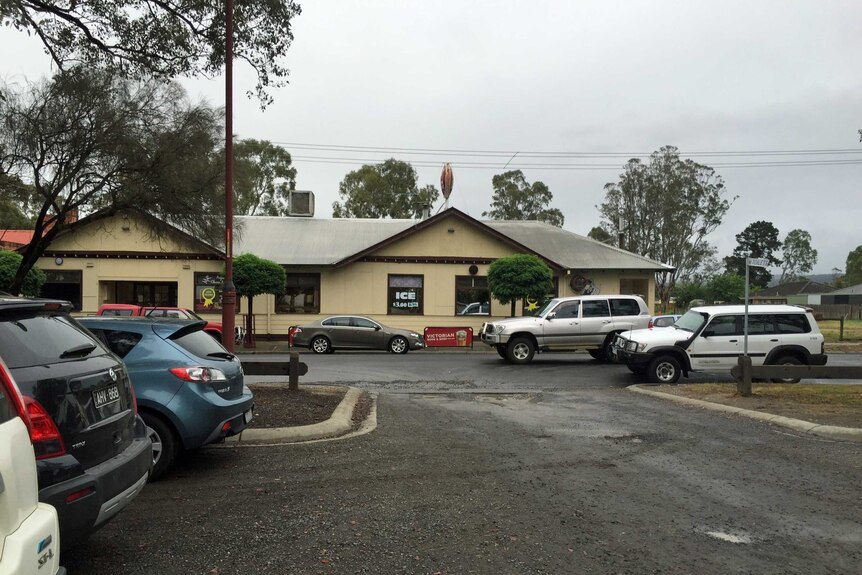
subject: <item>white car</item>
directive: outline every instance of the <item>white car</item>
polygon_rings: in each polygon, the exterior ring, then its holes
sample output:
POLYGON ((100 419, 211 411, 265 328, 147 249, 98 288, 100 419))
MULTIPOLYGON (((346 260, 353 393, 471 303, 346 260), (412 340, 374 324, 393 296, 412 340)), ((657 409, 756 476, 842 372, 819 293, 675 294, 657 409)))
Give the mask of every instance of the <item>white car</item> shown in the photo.
POLYGON ((534 316, 510 318, 490 321, 484 324, 481 331, 481 340, 497 350, 498 354, 508 362, 516 364, 528 364, 537 352, 561 350, 586 349, 593 358, 603 360, 608 358, 611 346, 617 334, 634 329, 646 328, 650 318, 648 307, 641 297, 634 295, 583 295, 550 299, 534 316))
POLYGON ((59 566, 60 549, 58 516, 53 506, 38 502, 38 489, 34 449, 31 443, 31 425, 24 401, 5 364, 0 358, 0 575, 65 575, 66 570, 59 566))
MULTIPOLYGON (((729 371, 737 364, 746 347, 744 306, 739 305, 707 306, 693 308, 668 328, 635 330, 616 336, 611 352, 618 361, 626 364, 631 371, 644 376, 652 383, 675 383, 682 374, 699 371, 712 373, 729 371)), ((827 359, 824 350, 824 339, 810 309, 791 305, 750 305, 748 309, 747 351, 753 365, 826 365, 827 359)), ((777 380, 781 382, 794 382, 799 380, 777 380)))

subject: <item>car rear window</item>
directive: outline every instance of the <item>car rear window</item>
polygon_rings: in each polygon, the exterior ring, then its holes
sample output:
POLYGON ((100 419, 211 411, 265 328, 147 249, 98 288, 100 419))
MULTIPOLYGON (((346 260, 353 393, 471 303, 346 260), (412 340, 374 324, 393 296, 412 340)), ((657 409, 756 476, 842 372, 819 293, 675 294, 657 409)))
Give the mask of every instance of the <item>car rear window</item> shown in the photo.
POLYGON ((171 338, 172 341, 193 355, 202 358, 206 358, 212 354, 218 354, 222 356, 227 353, 226 349, 211 336, 202 330, 196 330, 185 334, 177 338, 171 338))
POLYGON ((17 368, 68 361, 74 361, 89 355, 99 355, 107 353, 107 349, 92 337, 69 316, 53 313, 37 313, 21 311, 5 313, 0 317, 0 349, 9 368, 17 368), (87 354, 76 354, 64 359, 60 357, 64 352, 88 345, 95 345, 96 349, 87 354))
POLYGON ((639 315, 641 311, 638 302, 633 299, 626 298, 624 299, 610 299, 611 314, 614 316, 634 316, 639 315))
POLYGON ((794 334, 807 333, 811 332, 811 327, 805 314, 801 313, 797 314, 780 314, 776 316, 779 333, 784 334, 794 334))
POLYGON ((127 316, 132 316, 132 309, 104 309, 101 315, 122 317, 127 316))
POLYGON ((89 330, 104 344, 114 353, 122 359, 139 343, 143 336, 138 333, 118 330, 96 329, 89 330))

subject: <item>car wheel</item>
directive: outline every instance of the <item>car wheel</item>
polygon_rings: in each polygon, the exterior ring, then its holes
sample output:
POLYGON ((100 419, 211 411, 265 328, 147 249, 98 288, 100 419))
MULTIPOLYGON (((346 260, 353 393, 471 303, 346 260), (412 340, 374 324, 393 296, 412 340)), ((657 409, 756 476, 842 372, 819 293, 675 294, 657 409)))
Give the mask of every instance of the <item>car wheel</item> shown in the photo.
POLYGON ((172 467, 176 458, 179 446, 178 438, 169 423, 159 416, 148 413, 140 413, 147 427, 147 433, 152 443, 152 450, 153 464, 149 478, 150 482, 158 481, 172 467))
POLYGON ((495 348, 499 356, 504 359, 508 359, 506 347, 502 345, 496 345, 495 348))
POLYGON ((589 349, 588 352, 591 357, 595 359, 600 361, 604 361, 607 357, 606 352, 602 349, 589 349))
POLYGON ((315 353, 322 354, 329 353, 331 348, 331 344, 327 337, 321 336, 315 336, 311 341, 309 346, 310 350, 315 353))
MULTIPOLYGON (((802 365, 802 363, 799 359, 794 356, 781 356, 771 364, 774 365, 802 365)), ((773 383, 798 383, 800 380, 800 378, 772 378, 770 381, 773 383)))
POLYGON ((390 340, 389 345, 389 349, 392 353, 401 354, 406 354, 409 350, 409 346, 408 342, 405 338, 400 336, 396 336, 390 340))
POLYGON ((667 355, 655 358, 650 364, 647 375, 650 383, 669 384, 676 383, 680 376, 681 368, 678 360, 671 356, 667 355))
POLYGON ((530 339, 523 337, 519 337, 510 341, 507 347, 507 357, 510 362, 517 364, 527 364, 533 359, 536 349, 533 343, 530 339))

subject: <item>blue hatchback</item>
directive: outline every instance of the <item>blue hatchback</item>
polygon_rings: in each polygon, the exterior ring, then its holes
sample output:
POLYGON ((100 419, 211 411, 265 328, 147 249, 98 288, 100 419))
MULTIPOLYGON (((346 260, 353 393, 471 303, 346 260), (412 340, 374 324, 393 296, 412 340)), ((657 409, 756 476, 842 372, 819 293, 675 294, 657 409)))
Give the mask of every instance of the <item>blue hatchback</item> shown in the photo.
POLYGON ((137 399, 139 412, 147 426, 153 445, 153 469, 150 479, 157 479, 170 469, 180 451, 195 449, 241 432, 251 422, 253 411, 253 395, 243 381, 243 371, 239 359, 203 330, 204 321, 127 317, 83 317, 77 319, 125 362, 137 399))

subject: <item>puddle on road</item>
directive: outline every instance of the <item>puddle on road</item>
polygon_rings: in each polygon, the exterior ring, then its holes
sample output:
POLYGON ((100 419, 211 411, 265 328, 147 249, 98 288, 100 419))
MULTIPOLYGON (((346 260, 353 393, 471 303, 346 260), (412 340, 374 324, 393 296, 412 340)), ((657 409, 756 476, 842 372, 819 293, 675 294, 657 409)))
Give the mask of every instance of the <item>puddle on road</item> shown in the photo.
POLYGON ((740 531, 736 531, 731 533, 717 530, 702 530, 705 534, 715 539, 726 542, 736 544, 748 544, 752 543, 752 537, 740 531))

